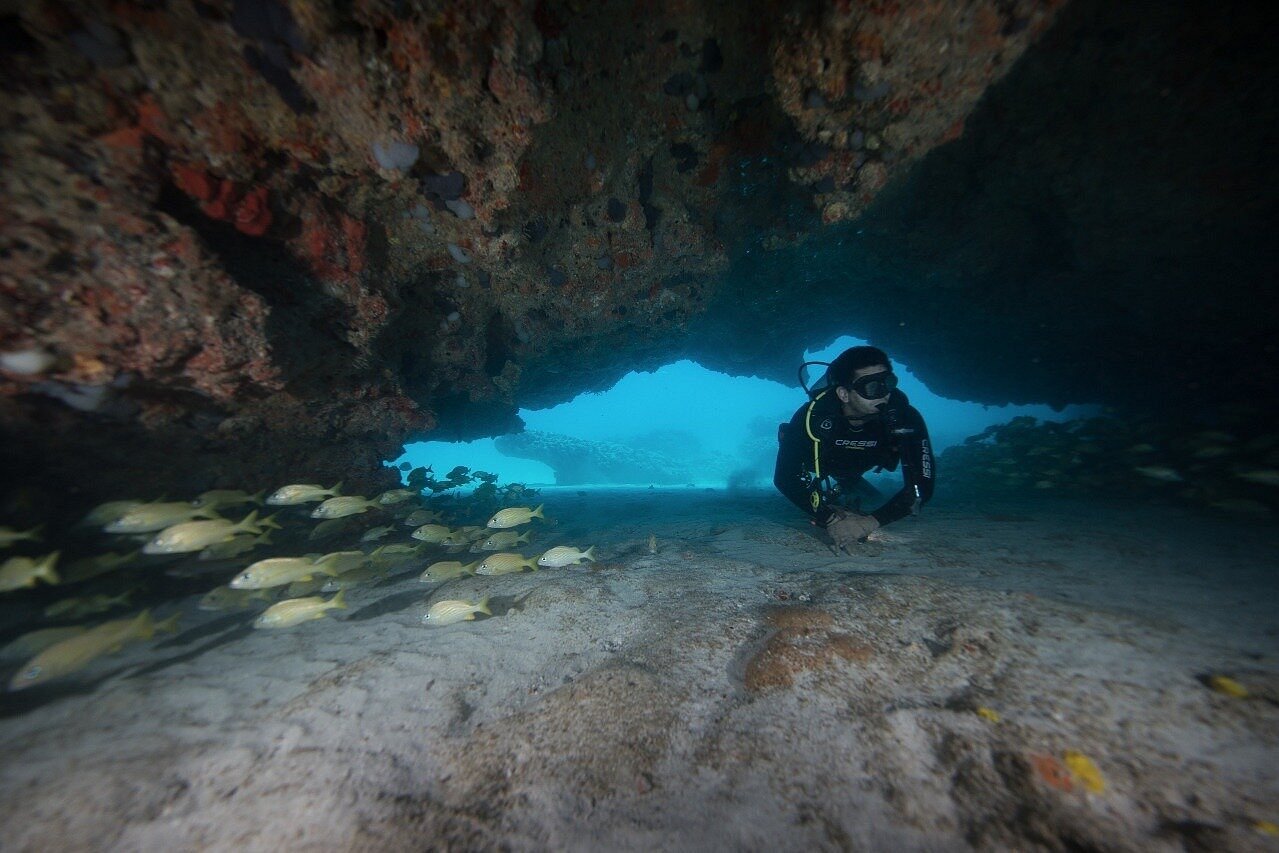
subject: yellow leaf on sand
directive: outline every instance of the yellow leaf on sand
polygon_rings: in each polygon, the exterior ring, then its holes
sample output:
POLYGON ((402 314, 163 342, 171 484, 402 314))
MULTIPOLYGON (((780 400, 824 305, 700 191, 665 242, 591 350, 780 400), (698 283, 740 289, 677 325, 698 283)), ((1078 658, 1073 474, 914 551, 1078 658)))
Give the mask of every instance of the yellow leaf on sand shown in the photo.
POLYGON ((1064 762, 1078 781, 1091 793, 1101 793, 1105 788, 1104 780, 1099 770, 1090 758, 1077 751, 1067 750, 1064 754, 1064 762))
POLYGON ((1237 681, 1226 676, 1217 675, 1208 679, 1208 686, 1215 691, 1236 698, 1246 698, 1249 694, 1247 689, 1237 681))

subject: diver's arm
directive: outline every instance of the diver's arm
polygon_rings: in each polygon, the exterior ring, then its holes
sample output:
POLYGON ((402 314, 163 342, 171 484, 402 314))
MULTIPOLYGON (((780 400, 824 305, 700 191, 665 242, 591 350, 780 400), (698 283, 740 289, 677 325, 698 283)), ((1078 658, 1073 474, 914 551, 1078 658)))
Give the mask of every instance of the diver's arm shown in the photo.
POLYGON ((816 486, 812 470, 813 454, 813 443, 805 428, 806 405, 787 425, 780 440, 775 470, 774 483, 777 489, 819 525, 824 526, 835 514, 827 505, 823 494, 816 486))
POLYGON ((931 498, 934 489, 935 467, 931 444, 922 416, 911 406, 902 412, 902 426, 913 431, 903 438, 901 454, 903 479, 903 488, 883 505, 871 514, 883 526, 914 512, 931 498))

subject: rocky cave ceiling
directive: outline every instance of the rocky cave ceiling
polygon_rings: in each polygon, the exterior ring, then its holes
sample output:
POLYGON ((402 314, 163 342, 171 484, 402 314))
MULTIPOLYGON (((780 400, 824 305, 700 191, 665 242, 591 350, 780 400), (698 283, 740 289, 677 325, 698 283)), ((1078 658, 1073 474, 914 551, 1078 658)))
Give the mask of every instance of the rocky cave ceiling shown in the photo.
POLYGON ((59 479, 96 494, 142 479, 158 488, 372 472, 407 439, 491 435, 517 427, 516 409, 553 404, 683 356, 726 371, 791 381, 802 349, 850 332, 882 345, 942 394, 984 402, 1101 402, 1142 414, 1180 408, 1198 394, 1272 413, 1279 355, 1274 338, 1276 83, 1273 14, 1251 3, 1127 4, 1017 0, 828 2, 475 2, 208 0, 14 2, 0 2, 0 168, 0 459, 13 481, 59 479))

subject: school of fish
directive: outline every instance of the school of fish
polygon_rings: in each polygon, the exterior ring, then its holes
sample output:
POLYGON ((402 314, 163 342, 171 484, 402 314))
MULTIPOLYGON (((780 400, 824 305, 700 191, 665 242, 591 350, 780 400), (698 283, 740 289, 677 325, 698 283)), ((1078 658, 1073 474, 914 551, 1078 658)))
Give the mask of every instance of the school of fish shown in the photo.
MULTIPOLYGON (((42 587, 75 586, 77 592, 42 606, 44 618, 61 623, 129 609, 137 597, 146 603, 146 573, 157 571, 154 562, 192 557, 211 569, 172 566, 164 573, 178 578, 220 574, 223 580, 200 595, 195 609, 211 613, 260 610, 252 624, 255 629, 286 630, 346 609, 348 592, 375 588, 429 561, 418 580, 439 587, 459 578, 494 576, 594 562, 594 549, 557 545, 530 556, 511 550, 533 542, 533 521, 545 521, 544 506, 507 506, 496 511, 482 524, 450 524, 443 512, 426 504, 420 489, 394 488, 370 498, 342 493, 343 484, 294 483, 269 490, 213 489, 201 493, 189 501, 126 499, 104 502, 87 513, 76 528, 141 543, 132 548, 79 556, 61 568, 62 550, 8 557, 0 565, 0 593, 17 593, 42 587), (282 549, 271 535, 282 530, 283 542, 339 536, 371 548, 252 557, 254 551, 282 549), (479 552, 473 561, 429 559, 431 553, 479 552), (125 587, 108 590, 102 576, 132 577, 125 587), (238 520, 225 514, 247 505, 238 520), (263 518, 260 507, 280 508, 263 518), (240 563, 227 575, 221 565, 240 563), (404 535, 411 541, 381 541, 404 535), (92 581, 87 592, 78 585, 92 581), (359 522, 367 514, 374 522, 359 522)), ((94 623, 50 626, 29 631, 0 648, 0 659, 25 661, 11 678, 9 690, 25 690, 81 672, 99 660, 176 630, 182 614, 176 612, 157 622, 147 607, 134 614, 94 623)), ((494 616, 488 595, 476 601, 430 595, 420 621, 433 628, 494 616)), ((23 530, 0 526, 0 549, 37 547, 48 535, 41 525, 23 530)), ((505 493, 518 498, 533 492, 516 483, 505 493)), ((467 468, 451 471, 448 483, 465 481, 467 468)))

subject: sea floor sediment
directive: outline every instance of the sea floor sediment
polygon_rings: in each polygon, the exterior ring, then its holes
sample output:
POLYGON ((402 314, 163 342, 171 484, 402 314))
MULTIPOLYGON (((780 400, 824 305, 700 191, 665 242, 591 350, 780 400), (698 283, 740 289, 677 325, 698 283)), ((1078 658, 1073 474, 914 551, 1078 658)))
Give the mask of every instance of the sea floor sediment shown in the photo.
POLYGON ((939 498, 919 516, 883 528, 853 556, 835 556, 789 503, 771 491, 548 489, 533 551, 556 544, 595 545, 598 563, 424 585, 421 559, 375 585, 347 590, 349 609, 282 631, 252 630, 255 612, 207 613, 186 598, 179 632, 128 648, 59 683, 3 696, 0 708, 0 807, 5 849, 206 850, 492 849, 632 850, 846 849, 859 850, 1270 850, 1279 816, 1279 551, 1273 524, 1165 506, 1092 503, 1059 498, 939 498), (420 623, 430 600, 488 597, 493 616, 434 629, 420 623), (1225 675, 1247 688, 1246 698, 1210 690, 1212 675, 1225 675))

